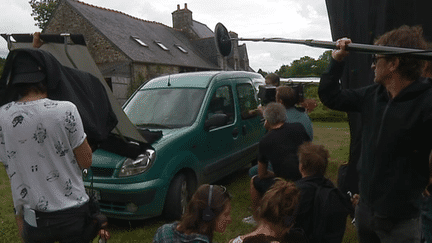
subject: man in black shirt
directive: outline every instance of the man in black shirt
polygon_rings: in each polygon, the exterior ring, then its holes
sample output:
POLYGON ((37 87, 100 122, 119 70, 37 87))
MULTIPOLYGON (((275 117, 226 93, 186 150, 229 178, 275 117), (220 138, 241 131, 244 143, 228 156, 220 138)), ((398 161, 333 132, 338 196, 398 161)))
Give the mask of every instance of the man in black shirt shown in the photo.
MULTIPOLYGON (((322 74, 318 93, 323 104, 331 109, 348 112, 357 112, 361 115, 362 127, 361 157, 358 163, 360 201, 356 209, 356 225, 359 242, 365 243, 386 242, 420 242, 420 236, 419 224, 420 218, 420 202, 423 191, 429 182, 429 157, 432 147, 431 142, 426 142, 432 134, 432 85, 430 81, 421 77, 424 65, 424 61, 408 56, 378 54, 373 56, 371 67, 375 74, 374 80, 375 84, 357 89, 342 89, 339 81, 344 71, 344 58, 348 55, 347 46, 351 43, 351 39, 343 38, 337 41, 336 45, 337 49, 333 51, 328 69, 322 74)), ((423 30, 418 26, 414 27, 403 26, 386 33, 375 41, 375 45, 391 46, 416 49, 427 49, 427 43, 423 35, 423 30)))
POLYGON ((288 180, 295 181, 301 178, 299 170, 299 164, 297 154, 298 147, 305 142, 310 140, 303 125, 299 123, 286 123, 286 112, 285 107, 281 104, 275 103, 271 103, 266 106, 263 114, 265 121, 264 125, 269 132, 262 138, 259 144, 258 174, 251 179, 251 189, 252 207, 254 212, 258 206, 259 201, 263 194, 274 184, 274 180, 277 176, 288 180), (268 162, 272 162, 274 172, 267 170, 268 162))

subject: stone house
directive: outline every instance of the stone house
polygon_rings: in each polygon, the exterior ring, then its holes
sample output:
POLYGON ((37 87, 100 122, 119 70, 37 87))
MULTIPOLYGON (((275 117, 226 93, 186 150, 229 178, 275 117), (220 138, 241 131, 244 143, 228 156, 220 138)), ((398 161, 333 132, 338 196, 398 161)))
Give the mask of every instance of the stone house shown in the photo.
MULTIPOLYGON (((215 70, 240 70, 253 71, 249 66, 246 44, 233 43, 233 50, 231 56, 223 58, 217 51, 214 39, 214 32, 205 25, 192 19, 192 12, 188 9, 186 3, 183 10, 178 4, 177 10, 172 13, 173 28, 160 23, 140 19, 118 11, 95 6, 76 0, 59 0, 59 4, 42 33, 47 34, 58 34, 63 33, 82 34, 85 38, 88 49, 118 101, 123 104, 130 95, 140 84, 160 75, 184 72, 215 70)), ((235 32, 230 32, 232 36, 236 36, 235 32)))

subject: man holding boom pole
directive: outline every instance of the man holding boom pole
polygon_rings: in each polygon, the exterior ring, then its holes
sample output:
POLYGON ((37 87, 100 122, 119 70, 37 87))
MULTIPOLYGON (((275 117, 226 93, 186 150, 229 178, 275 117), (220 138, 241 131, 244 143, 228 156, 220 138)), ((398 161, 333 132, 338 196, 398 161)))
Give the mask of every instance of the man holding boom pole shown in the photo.
MULTIPOLYGON (((420 206, 422 194, 429 181, 429 170, 428 163, 432 145, 429 140, 432 135, 432 85, 429 80, 421 77, 424 61, 409 56, 381 55, 373 55, 371 68, 375 71, 374 84, 360 89, 342 89, 339 81, 344 69, 343 59, 348 55, 347 46, 351 43, 351 39, 343 38, 336 42, 337 49, 332 52, 332 59, 328 68, 322 75, 319 88, 319 95, 322 102, 331 109, 349 112, 360 112, 362 121, 362 138, 361 157, 358 165, 359 179, 360 201, 356 208, 356 226, 358 233, 359 241, 363 243, 386 242, 420 242, 420 206)), ((403 26, 385 34, 375 41, 375 45, 389 46, 418 49, 427 49, 427 43, 423 36, 422 27, 413 27, 403 26)))

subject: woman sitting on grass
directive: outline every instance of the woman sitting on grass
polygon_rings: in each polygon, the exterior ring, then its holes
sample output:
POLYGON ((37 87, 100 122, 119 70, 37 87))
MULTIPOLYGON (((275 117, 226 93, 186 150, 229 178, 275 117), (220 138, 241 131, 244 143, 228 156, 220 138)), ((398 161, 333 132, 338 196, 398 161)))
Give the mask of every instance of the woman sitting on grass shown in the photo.
POLYGON ((164 225, 159 228, 154 236, 153 243, 172 243, 183 242, 206 243, 211 243, 213 238, 214 231, 221 233, 223 233, 230 222, 231 224, 231 196, 226 190, 226 188, 222 186, 203 184, 197 190, 192 197, 189 203, 186 211, 179 222, 164 225))
POLYGON ((231 240, 230 243, 249 243, 258 242, 262 243, 279 242, 303 242, 303 238, 302 235, 296 236, 298 235, 289 234, 295 220, 295 214, 298 207, 300 191, 298 190, 293 182, 288 182, 283 179, 278 179, 274 185, 264 194, 259 208, 257 212, 258 224, 257 228, 253 232, 243 235, 231 240))

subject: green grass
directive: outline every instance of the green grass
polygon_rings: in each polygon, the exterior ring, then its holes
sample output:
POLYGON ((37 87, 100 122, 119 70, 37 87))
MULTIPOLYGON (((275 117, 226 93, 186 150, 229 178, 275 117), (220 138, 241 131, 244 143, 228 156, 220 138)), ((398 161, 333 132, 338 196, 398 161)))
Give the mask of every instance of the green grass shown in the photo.
MULTIPOLYGON (((221 243, 226 242, 237 236, 252 231, 253 227, 245 224, 240 221, 245 217, 252 214, 247 210, 250 204, 249 189, 249 178, 247 174, 247 167, 225 178, 215 184, 225 185, 230 193, 233 195, 232 206, 232 215, 233 222, 228 227, 224 234, 215 233, 214 241, 221 243)), ((325 146, 330 152, 330 160, 327 175, 336 184, 337 170, 340 165, 348 160, 349 146, 349 130, 347 122, 334 123, 326 122, 314 122, 314 142, 325 146)), ((118 242, 126 243, 131 242, 152 242, 152 239, 158 227, 167 222, 161 217, 157 217, 151 219, 136 221, 131 221, 110 219, 110 230, 113 238, 108 241, 113 243, 118 242)), ((19 242, 18 233, 13 214, 12 205, 12 200, 9 181, 3 167, 0 168, 0 242, 19 242)), ((357 242, 355 228, 347 221, 347 228, 343 242, 357 242)))
POLYGON ((17 236, 18 238, 18 230, 16 225, 15 220, 13 209, 13 204, 10 186, 9 180, 5 170, 3 166, 0 166, 0 243, 13 242, 19 242, 17 236))

